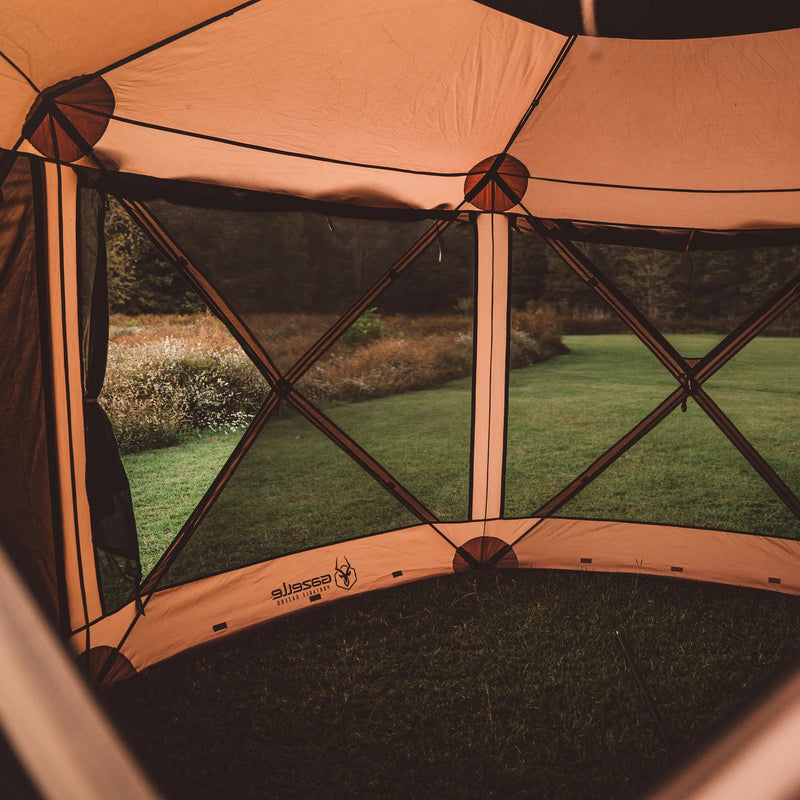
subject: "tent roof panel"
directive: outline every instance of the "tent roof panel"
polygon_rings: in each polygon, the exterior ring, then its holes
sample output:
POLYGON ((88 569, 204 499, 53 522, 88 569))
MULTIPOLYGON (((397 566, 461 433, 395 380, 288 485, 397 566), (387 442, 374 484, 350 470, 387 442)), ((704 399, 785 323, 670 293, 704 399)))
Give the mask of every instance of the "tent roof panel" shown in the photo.
POLYGON ((798 107, 794 100, 800 92, 800 29, 741 37, 669 41, 604 40, 579 38, 511 153, 524 162, 535 177, 643 187, 727 191, 800 188, 797 141, 798 107))
POLYGON ((638 226, 649 228, 667 228, 725 230, 745 229, 750 230, 800 227, 800 190, 791 192, 741 193, 709 193, 666 191, 651 191, 601 186, 565 184, 531 180, 523 204, 526 212, 539 217, 590 221, 594 223, 638 226))
POLYGON ((29 109, 36 98, 36 93, 19 73, 4 61, 0 60, 0 115, 0 146, 11 148, 20 136, 22 125, 29 109))
MULTIPOLYGON (((795 147, 800 83, 800 29, 713 39, 662 40, 576 39, 550 84, 546 77, 568 40, 564 36, 467 0, 410 0, 401 4, 341 0, 335 6, 316 0, 257 1, 185 35, 169 37, 221 10, 219 0, 204 0, 185 12, 147 1, 147 10, 114 0, 93 16, 38 0, 30 4, 12 0, 0 50, 43 86, 99 68, 115 94, 115 116, 94 149, 108 168, 136 174, 383 207, 452 208, 463 202, 463 177, 476 163, 503 151, 543 83, 548 87, 509 150, 533 175, 519 210, 554 218, 639 226, 722 229, 799 226, 800 155, 795 147), (165 43, 111 69, 103 68, 164 39, 165 43)), ((17 140, 34 90, 0 58, 0 146, 11 148, 17 140)))
POLYGON ((39 90, 78 75, 92 73, 195 25, 231 9, 236 0, 194 0, 190 3, 166 3, 159 0, 106 0, 101 4, 85 0, 63 3, 46 0, 3 0, 3 23, 0 29, 0 51, 31 79, 39 90))
POLYGON ((452 208, 463 199, 463 176, 423 176, 413 173, 326 162, 300 157, 294 157, 202 140, 190 140, 190 147, 185 137, 150 129, 134 127, 112 121, 103 139, 102 158, 106 162, 115 164, 121 172, 202 183, 212 183, 261 192, 271 192, 315 200, 389 208, 414 208, 425 209, 452 208), (129 146, 134 139, 137 147, 129 146))
MULTIPOLYGON (((364 0, 348 0, 333 6, 325 2, 306 2, 305 14, 293 15, 272 4, 258 4, 105 75, 117 98, 117 116, 173 129, 309 156, 417 171, 464 174, 478 161, 502 150, 563 44, 564 38, 475 4, 446 0, 434 4, 421 0, 386 7, 364 0)), ((204 163, 205 179, 216 183, 214 160, 204 163)), ((173 140, 179 147, 195 148, 193 140, 173 140)))

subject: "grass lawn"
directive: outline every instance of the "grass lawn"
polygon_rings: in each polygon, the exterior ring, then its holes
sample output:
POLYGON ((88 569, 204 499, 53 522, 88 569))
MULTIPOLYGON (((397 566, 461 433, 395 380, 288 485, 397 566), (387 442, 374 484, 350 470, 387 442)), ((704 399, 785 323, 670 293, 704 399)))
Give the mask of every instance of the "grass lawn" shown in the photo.
MULTIPOLYGON (((178 581, 324 543, 414 523, 416 519, 309 423, 298 415, 283 413, 270 421, 227 488, 187 547, 168 580, 178 581)), ((670 393, 676 384, 639 341, 630 335, 566 336, 571 353, 510 373, 505 516, 527 516, 568 483, 670 393)), ((559 512, 563 516, 666 522, 784 536, 799 536, 798 522, 707 417, 691 400, 685 414, 678 410, 559 512)), ((471 380, 461 379, 440 388, 325 408, 326 413, 441 519, 462 520, 467 514, 471 407, 471 380)), ((800 417, 797 412, 800 339, 764 339, 754 342, 706 384, 709 393, 795 492, 800 492, 800 469, 795 444, 800 438, 800 417)), ((133 493, 145 570, 152 565, 190 513, 237 442, 235 434, 213 434, 194 438, 182 446, 125 456, 133 493)), ((719 338, 709 335, 673 336, 677 348, 688 356, 704 354, 719 338)))
MULTIPOLYGON (((511 374, 505 515, 523 516, 532 512, 568 483, 645 416, 676 387, 674 380, 634 336, 565 337, 572 354, 511 374)), ((678 409, 557 514, 562 516, 659 522, 794 537, 800 535, 799 523, 707 416, 691 399, 684 414, 678 409)), ((796 494, 800 492, 800 466, 795 443, 800 439, 800 418, 796 412, 800 395, 800 339, 764 338, 754 342, 709 380, 704 388, 796 494)), ((712 335, 673 335, 670 340, 687 357, 704 355, 720 338, 712 335)))
MULTIPOLYGON (((418 523, 417 519, 314 427, 297 413, 282 414, 270 420, 229 484, 183 552, 167 580, 182 580, 323 543, 418 523)), ((464 519, 467 512, 471 405, 469 380, 460 380, 436 391, 423 391, 356 404, 345 404, 325 409, 329 416, 442 518, 464 519)), ((135 505, 144 561, 151 567, 188 516, 236 444, 236 438, 230 434, 200 436, 182 446, 124 456, 135 505)))
POLYGON ((679 758, 690 755, 756 691, 770 686, 799 653, 800 615, 796 598, 752 590, 623 575, 515 571, 458 575, 358 597, 274 623, 220 645, 176 657, 106 691, 104 703, 148 771, 171 799, 303 798, 315 793, 332 798, 545 798, 552 800, 635 798, 674 764, 621 653, 615 633, 621 633, 662 719, 670 746, 679 758))
MULTIPOLYGON (((516 571, 463 574, 359 597, 282 620, 216 646, 176 657, 106 691, 103 701, 145 766, 170 798, 306 798, 313 792, 336 798, 631 798, 642 792, 673 763, 669 751, 688 756, 758 688, 767 688, 800 653, 800 610, 796 598, 753 590, 624 575, 516 571), (615 633, 622 634, 663 720, 670 747, 662 740, 622 656, 615 633)), ((673 381, 632 336, 566 337, 572 353, 511 374, 506 515, 528 515, 672 391, 673 381)), ((185 552, 188 573, 208 569, 204 550, 225 535, 226 566, 401 523, 405 512, 369 479, 358 479, 351 462, 304 420, 292 414, 274 419, 230 487, 229 499, 212 514, 185 552)), ((631 518, 666 517, 795 535, 798 529, 767 492, 748 504, 745 491, 759 491, 741 457, 690 402, 687 413, 676 412, 563 512, 631 518)), ((466 513, 469 448, 470 380, 444 388, 325 409, 332 418, 443 518, 462 519, 466 513)), ((800 485, 796 460, 799 339, 767 339, 754 343, 708 383, 707 390, 797 492, 800 485)), ((235 437, 211 435, 171 449, 125 457, 151 560, 189 512, 234 444, 235 437)), ((686 356, 702 355, 714 337, 675 338, 686 356)))

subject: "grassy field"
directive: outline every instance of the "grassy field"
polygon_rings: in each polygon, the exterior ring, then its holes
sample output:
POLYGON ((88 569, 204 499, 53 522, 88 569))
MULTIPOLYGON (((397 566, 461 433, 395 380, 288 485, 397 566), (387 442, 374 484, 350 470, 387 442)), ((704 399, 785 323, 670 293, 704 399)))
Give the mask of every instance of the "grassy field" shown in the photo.
MULTIPOLYGON (((633 798, 647 789, 678 759, 690 755, 757 690, 768 688, 800 654, 800 610, 794 597, 744 589, 624 575, 512 571, 460 574, 357 598, 285 619, 225 643, 175 658, 106 691, 103 701, 143 763, 170 798, 303 798, 317 792, 333 798, 633 798), (621 653, 616 634, 623 636, 662 719, 667 741, 662 739, 621 653)), ((674 382, 631 336, 567 337, 571 354, 511 373, 506 515, 529 514, 670 393, 674 382)), ((274 418, 230 489, 229 497, 187 548, 183 577, 207 569, 214 539, 225 534, 226 567, 367 530, 403 524, 402 510, 306 421, 292 414, 274 418)), ((647 438, 563 512, 636 518, 663 517, 797 535, 797 525, 751 477, 748 465, 691 403, 647 438)), ((468 488, 470 381, 465 378, 440 389, 326 408, 326 412, 443 518, 464 518, 468 488)), ((710 381, 708 391, 796 491, 800 486, 795 446, 800 430, 796 409, 800 339, 767 339, 755 343, 710 381)), ((181 447, 129 455, 126 461, 151 562, 191 509, 235 442, 235 434, 202 436, 181 447)), ((677 341, 686 356, 701 355, 713 340, 695 335, 677 341)))
MULTIPOLYGON (((512 372, 510 383, 506 516, 521 516, 542 505, 653 409, 675 388, 676 383, 633 336, 564 337, 572 353, 532 369, 512 372)), ((699 407, 690 399, 685 413, 676 411, 558 513, 563 516, 633 520, 717 528, 782 536, 800 536, 799 524, 745 460, 699 407)), ((796 493, 800 492, 800 467, 795 444, 800 437, 797 403, 800 398, 800 339, 763 338, 752 344, 708 381, 706 391, 796 493)), ((685 357, 704 356, 720 338, 712 335, 672 335, 671 340, 685 357)))
MULTIPOLYGON (((414 523, 414 518, 303 417, 284 412, 270 422, 176 566, 171 580, 179 580, 324 543, 414 523)), ((621 335, 566 337, 571 354, 510 373, 505 516, 529 516, 656 406, 674 388, 674 381, 633 336, 621 335)), ((664 522, 794 537, 799 534, 797 521, 702 411, 690 401, 686 413, 676 412, 558 513, 567 516, 664 522)), ((442 388, 326 407, 326 413, 442 519, 463 520, 467 514, 472 381, 462 378, 442 388)), ((800 467, 795 456, 800 424, 796 409, 800 339, 765 339, 754 343, 708 382, 709 393, 796 492, 800 491, 800 467)), ((145 567, 151 566, 194 507, 237 442, 236 433, 198 436, 183 446, 125 456, 133 493, 145 567)), ((715 342, 714 336, 677 336, 677 344, 688 355, 702 354, 715 342)))

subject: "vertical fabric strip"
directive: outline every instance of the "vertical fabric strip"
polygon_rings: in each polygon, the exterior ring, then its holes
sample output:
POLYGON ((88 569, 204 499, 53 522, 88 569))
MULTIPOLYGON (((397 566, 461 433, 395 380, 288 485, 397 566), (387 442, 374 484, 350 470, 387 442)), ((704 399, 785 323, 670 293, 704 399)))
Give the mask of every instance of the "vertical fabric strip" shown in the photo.
POLYGON ((508 219, 504 215, 481 214, 477 223, 478 257, 477 268, 478 272, 476 306, 477 316, 475 351, 475 387, 473 433, 473 474, 471 519, 491 519, 499 517, 502 511, 504 456, 508 316, 509 234, 508 219))
POLYGON ((94 560, 91 532, 91 521, 85 483, 86 460, 85 453, 79 324, 77 301, 77 244, 76 240, 77 176, 72 170, 49 164, 45 168, 49 292, 50 296, 55 435, 58 464, 58 476, 62 510, 64 568, 66 578, 68 614, 71 627, 75 629, 100 616, 102 612, 94 560))

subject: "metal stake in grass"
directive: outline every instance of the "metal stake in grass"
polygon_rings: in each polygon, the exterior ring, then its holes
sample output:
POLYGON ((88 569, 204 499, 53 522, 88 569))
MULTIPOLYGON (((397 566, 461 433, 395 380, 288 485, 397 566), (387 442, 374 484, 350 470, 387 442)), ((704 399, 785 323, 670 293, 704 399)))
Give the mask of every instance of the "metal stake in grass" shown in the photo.
POLYGON ((672 761, 676 761, 676 756, 668 737, 659 714, 648 690, 619 631, 614 631, 626 662, 631 672, 644 699, 649 712, 663 741, 665 746, 672 761))

